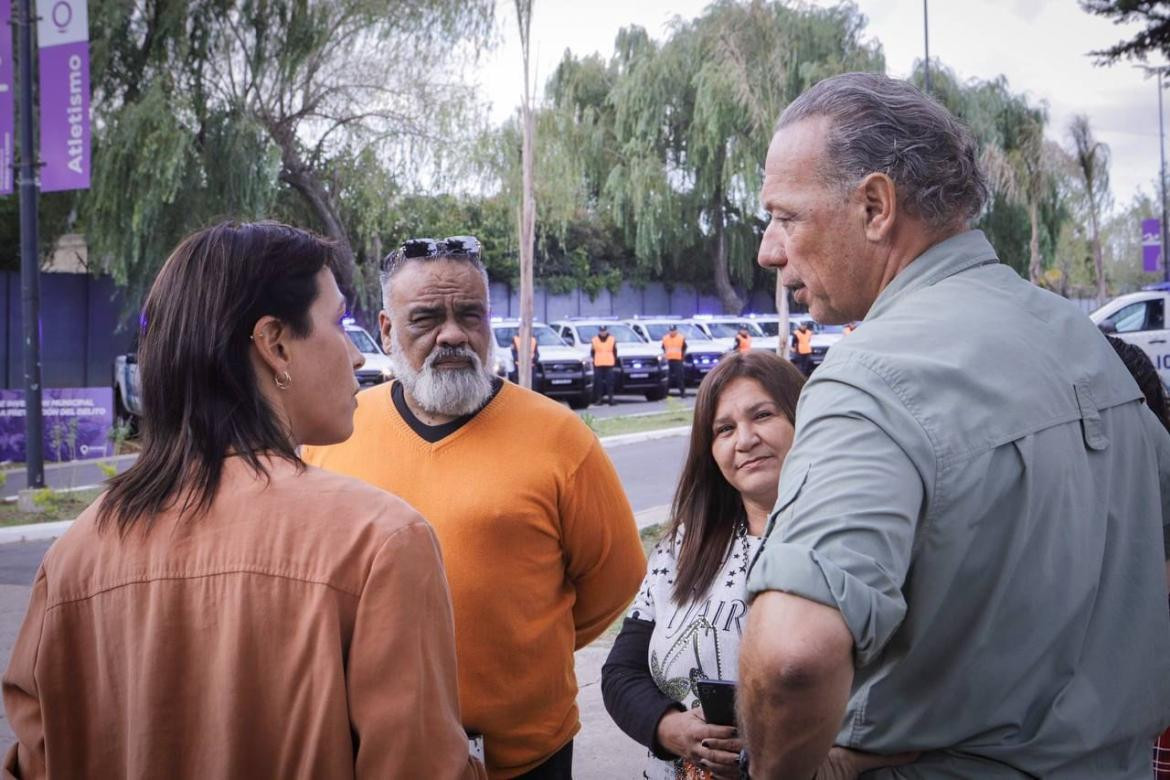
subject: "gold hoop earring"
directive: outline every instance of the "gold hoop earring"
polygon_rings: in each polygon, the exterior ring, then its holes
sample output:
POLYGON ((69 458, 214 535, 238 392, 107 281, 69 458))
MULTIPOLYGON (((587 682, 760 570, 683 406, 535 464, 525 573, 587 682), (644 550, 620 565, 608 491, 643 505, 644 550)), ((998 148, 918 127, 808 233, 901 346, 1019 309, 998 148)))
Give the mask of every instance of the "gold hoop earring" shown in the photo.
POLYGON ((292 378, 288 371, 286 370, 274 376, 274 381, 278 389, 286 390, 292 385, 292 378))

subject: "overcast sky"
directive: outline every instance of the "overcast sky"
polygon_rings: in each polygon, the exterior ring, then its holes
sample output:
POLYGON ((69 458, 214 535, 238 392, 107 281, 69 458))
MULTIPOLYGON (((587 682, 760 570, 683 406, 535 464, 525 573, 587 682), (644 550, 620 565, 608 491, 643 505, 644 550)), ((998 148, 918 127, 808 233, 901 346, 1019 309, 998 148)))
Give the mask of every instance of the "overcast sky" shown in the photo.
MULTIPOLYGON (((1074 113, 1086 113, 1099 139, 1111 146, 1111 189, 1117 206, 1126 206, 1140 187, 1153 194, 1159 166, 1157 89, 1153 80, 1125 62, 1108 68, 1095 67, 1085 52, 1105 47, 1126 36, 1126 29, 1081 11, 1075 0, 983 0, 977 3, 933 0, 929 7, 930 54, 950 67, 963 79, 1007 76, 1011 89, 1047 104, 1050 113, 1049 136, 1067 146, 1066 126, 1074 113)), ((597 52, 609 57, 619 28, 632 24, 642 25, 656 39, 666 38, 672 17, 691 18, 701 14, 708 0, 534 0, 533 37, 537 84, 542 85, 567 47, 579 55, 597 52)), ((868 20, 868 36, 882 43, 890 76, 907 77, 915 60, 923 57, 923 0, 858 0, 857 5, 868 20)), ((493 122, 503 121, 519 104, 522 72, 513 0, 500 0, 497 10, 501 41, 496 50, 486 55, 478 70, 484 98, 491 103, 493 122)), ((813 5, 832 6, 833 2, 814 0, 813 5)))

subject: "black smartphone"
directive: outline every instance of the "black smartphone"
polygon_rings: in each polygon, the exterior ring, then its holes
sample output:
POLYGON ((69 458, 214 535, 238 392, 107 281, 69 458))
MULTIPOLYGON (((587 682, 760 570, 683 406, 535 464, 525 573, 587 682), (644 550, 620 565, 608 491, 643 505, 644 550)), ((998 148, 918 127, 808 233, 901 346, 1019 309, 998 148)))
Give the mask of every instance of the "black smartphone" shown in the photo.
POLYGON ((710 724, 727 726, 736 726, 735 705, 735 695, 736 685, 734 681, 718 680, 696 680, 695 684, 705 720, 710 724))

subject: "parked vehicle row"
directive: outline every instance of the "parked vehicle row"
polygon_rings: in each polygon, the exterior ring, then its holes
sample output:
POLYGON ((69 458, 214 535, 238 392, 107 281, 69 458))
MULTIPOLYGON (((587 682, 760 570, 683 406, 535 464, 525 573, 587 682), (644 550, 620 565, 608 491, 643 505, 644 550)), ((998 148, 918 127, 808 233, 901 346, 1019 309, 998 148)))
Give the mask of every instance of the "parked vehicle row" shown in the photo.
MULTIPOLYGON (((673 324, 686 337, 685 374, 688 385, 698 385, 726 353, 736 348, 735 335, 742 328, 749 332, 752 349, 777 350, 779 321, 776 315, 718 316, 698 316, 693 318, 671 317, 569 317, 549 323, 533 323, 535 346, 532 385, 535 390, 553 398, 566 400, 573 409, 585 409, 593 399, 595 368, 591 353, 593 340, 604 325, 616 342, 615 393, 644 396, 649 401, 661 400, 667 396, 668 372, 661 341, 673 324)), ((366 361, 354 374, 362 387, 372 387, 393 378, 393 365, 376 338, 350 318, 343 322, 346 333, 366 361)), ((136 352, 132 351, 114 359, 113 381, 116 415, 121 423, 131 427, 142 412, 136 352)), ((492 369, 496 375, 517 381, 514 341, 519 331, 519 319, 492 318, 493 337, 492 369)), ((819 364, 830 346, 843 335, 840 327, 818 325, 797 315, 791 318, 792 329, 805 320, 813 326, 814 364, 819 364)))

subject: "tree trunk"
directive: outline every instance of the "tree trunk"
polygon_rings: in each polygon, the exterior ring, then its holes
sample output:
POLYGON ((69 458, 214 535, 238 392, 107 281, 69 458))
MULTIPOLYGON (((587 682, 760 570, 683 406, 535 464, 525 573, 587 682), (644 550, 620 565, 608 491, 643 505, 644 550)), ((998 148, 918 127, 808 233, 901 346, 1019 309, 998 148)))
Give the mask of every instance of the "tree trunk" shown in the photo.
POLYGON ((523 130, 522 143, 522 205, 519 228, 520 272, 520 307, 519 346, 517 350, 517 370, 520 386, 527 388, 532 388, 532 353, 531 346, 534 310, 534 254, 535 206, 533 172, 534 138, 534 121, 532 116, 529 59, 532 3, 518 0, 516 4, 521 41, 524 75, 524 87, 522 113, 523 130))
POLYGON ((779 272, 777 272, 775 294, 776 307, 779 319, 778 328, 779 343, 777 349, 777 354, 783 358, 788 360, 790 347, 789 308, 787 289, 783 286, 779 272))
POLYGON ((1039 222, 1038 205, 1034 202, 1030 202, 1029 207, 1030 230, 1031 228, 1029 248, 1030 252, 1029 271, 1030 280, 1033 284, 1041 285, 1043 281, 1043 275, 1042 260, 1039 247, 1039 222))
MULTIPOLYGON (((1097 285, 1097 304, 1102 305, 1106 300, 1106 283, 1103 262, 1103 255, 1099 231, 1099 219, 1095 205, 1090 205, 1090 212, 1091 242, 1097 285)), ((1090 189, 1090 198, 1093 193, 1090 189)))
POLYGON ((340 218, 329 194, 311 170, 286 154, 279 178, 296 191, 320 222, 323 234, 335 242, 337 265, 335 271, 339 287, 348 300, 353 301, 357 292, 355 281, 358 277, 354 253, 344 224, 340 218))
POLYGON ((713 259, 715 288, 723 309, 723 313, 737 315, 741 313, 744 305, 731 283, 727 253, 724 221, 725 217, 722 188, 718 187, 712 200, 710 216, 714 233, 714 255, 713 259))

